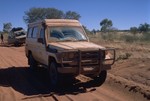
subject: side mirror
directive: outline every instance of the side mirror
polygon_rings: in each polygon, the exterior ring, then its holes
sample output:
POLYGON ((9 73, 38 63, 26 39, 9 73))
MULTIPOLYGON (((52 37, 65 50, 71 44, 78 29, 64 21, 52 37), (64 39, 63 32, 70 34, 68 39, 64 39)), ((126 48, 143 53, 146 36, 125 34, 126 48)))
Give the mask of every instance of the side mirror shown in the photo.
POLYGON ((37 40, 38 42, 43 44, 44 42, 43 38, 38 38, 37 40))

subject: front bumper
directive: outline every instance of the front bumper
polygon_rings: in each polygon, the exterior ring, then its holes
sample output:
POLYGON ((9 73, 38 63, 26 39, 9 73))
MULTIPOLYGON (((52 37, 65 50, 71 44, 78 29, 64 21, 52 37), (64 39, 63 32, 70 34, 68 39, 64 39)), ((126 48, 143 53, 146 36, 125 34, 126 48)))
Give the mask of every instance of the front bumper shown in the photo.
MULTIPOLYGON (((74 58, 72 58, 68 60, 64 60, 65 56, 63 55, 61 55, 60 60, 60 64, 58 68, 58 72, 63 73, 69 73, 77 75, 80 74, 85 74, 83 75, 90 74, 94 74, 98 75, 102 70, 106 70, 111 69, 111 65, 113 65, 115 61, 115 57, 116 53, 115 54, 115 49, 109 48, 110 49, 106 48, 108 49, 91 50, 78 50, 77 52, 73 52, 74 54, 74 58), (107 59, 105 58, 106 54, 105 55, 106 51, 111 51, 112 53, 112 57, 107 59)), ((68 51, 67 53, 63 53, 66 54, 70 54, 68 51)))

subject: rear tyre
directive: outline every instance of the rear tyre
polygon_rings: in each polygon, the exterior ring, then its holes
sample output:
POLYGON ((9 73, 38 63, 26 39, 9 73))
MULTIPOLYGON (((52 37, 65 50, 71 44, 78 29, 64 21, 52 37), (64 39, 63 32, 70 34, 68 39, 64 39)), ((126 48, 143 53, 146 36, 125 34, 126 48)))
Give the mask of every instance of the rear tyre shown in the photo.
POLYGON ((93 78, 93 82, 95 86, 101 86, 105 81, 107 76, 107 72, 108 71, 105 70, 101 71, 101 72, 98 76, 93 78))
POLYGON ((30 66, 31 67, 29 68, 33 70, 37 68, 37 64, 35 60, 32 55, 31 53, 28 58, 28 62, 30 66))

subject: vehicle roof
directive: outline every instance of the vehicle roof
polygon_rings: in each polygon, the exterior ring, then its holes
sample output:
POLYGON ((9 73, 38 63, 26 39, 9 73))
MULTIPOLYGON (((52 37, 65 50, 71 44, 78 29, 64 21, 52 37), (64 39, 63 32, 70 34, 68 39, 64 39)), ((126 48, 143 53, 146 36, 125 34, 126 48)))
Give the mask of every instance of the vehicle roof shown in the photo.
POLYGON ((39 21, 28 24, 28 26, 35 26, 40 24, 44 24, 48 26, 82 26, 78 20, 66 19, 45 19, 40 21, 39 21))

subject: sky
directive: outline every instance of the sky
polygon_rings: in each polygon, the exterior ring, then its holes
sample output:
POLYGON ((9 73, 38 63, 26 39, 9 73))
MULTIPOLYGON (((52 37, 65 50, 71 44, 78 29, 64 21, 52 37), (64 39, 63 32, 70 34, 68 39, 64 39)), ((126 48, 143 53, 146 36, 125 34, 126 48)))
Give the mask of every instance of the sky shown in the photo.
POLYGON ((100 28, 100 23, 103 19, 107 18, 113 22, 113 27, 114 27, 121 30, 130 29, 130 27, 137 27, 141 24, 147 23, 150 24, 150 0, 1 0, 0 3, 0 31, 4 30, 3 29, 3 23, 7 23, 10 22, 12 23, 12 27, 22 27, 27 30, 27 26, 23 19, 24 14, 25 16, 25 11, 27 11, 31 8, 34 7, 51 8, 55 8, 64 12, 69 11, 74 11, 81 15, 80 22, 90 30, 94 29, 99 30, 100 28))

